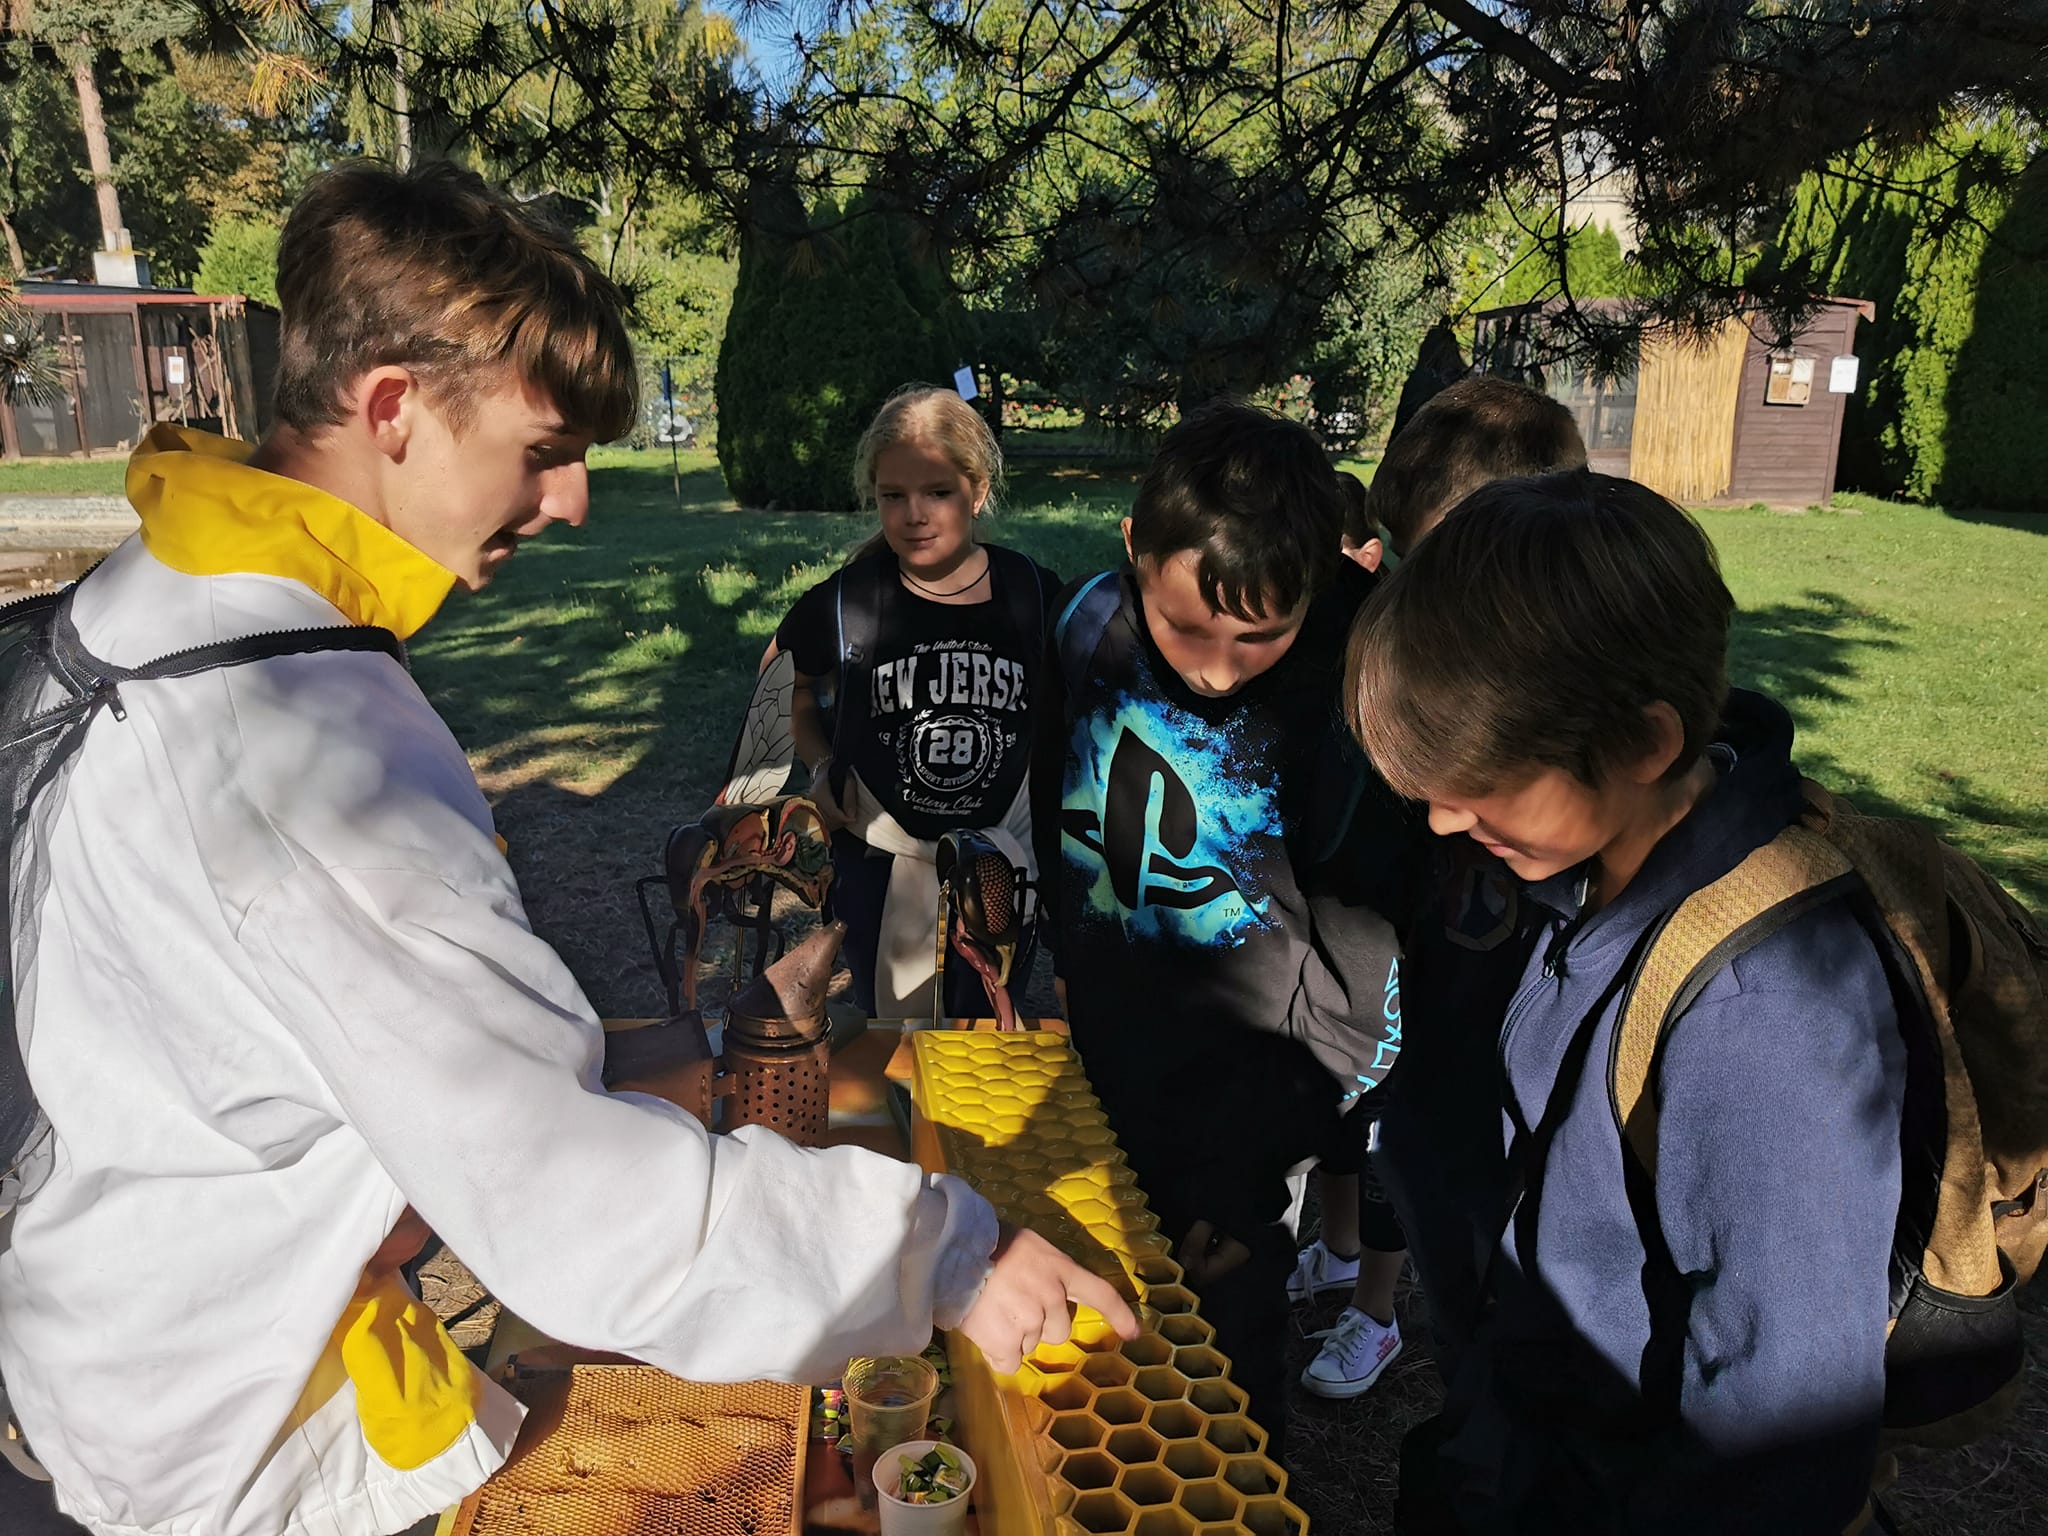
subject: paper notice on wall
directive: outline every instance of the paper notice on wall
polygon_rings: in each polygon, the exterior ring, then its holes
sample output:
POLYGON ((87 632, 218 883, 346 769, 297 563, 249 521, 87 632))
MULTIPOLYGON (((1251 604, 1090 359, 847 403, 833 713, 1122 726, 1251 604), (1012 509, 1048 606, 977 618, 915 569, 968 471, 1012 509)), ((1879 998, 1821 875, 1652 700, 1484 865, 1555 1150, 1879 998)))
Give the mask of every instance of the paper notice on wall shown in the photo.
POLYGON ((974 371, 971 366, 963 366, 955 370, 954 378, 957 392, 964 401, 971 401, 977 397, 979 392, 974 371))
POLYGON ((1859 359, 1854 355, 1843 355, 1832 358, 1827 390, 1832 393, 1853 393, 1857 387, 1859 375, 1859 359))
POLYGON ((182 354, 170 353, 165 355, 163 360, 165 383, 171 387, 182 387, 186 381, 186 359, 182 354))

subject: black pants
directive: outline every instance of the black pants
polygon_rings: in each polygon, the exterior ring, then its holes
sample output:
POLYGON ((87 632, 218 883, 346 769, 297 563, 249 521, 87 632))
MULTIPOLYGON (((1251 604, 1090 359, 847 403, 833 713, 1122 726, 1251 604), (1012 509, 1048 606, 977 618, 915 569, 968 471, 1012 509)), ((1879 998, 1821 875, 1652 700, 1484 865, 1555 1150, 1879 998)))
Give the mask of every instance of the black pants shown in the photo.
POLYGON ((1287 1282, 1297 1258, 1294 1234, 1286 1222, 1291 1203, 1287 1172, 1331 1143, 1340 1121, 1335 1082, 1302 1042, 1271 1032, 1219 1027, 1194 1014, 1176 1018, 1171 1030, 1076 1020, 1075 1043, 1120 1145, 1165 1234, 1177 1247, 1198 1221, 1244 1244, 1250 1256, 1240 1267, 1197 1288, 1202 1314, 1216 1330, 1218 1347, 1232 1359, 1232 1378, 1248 1394, 1250 1411, 1268 1435, 1269 1453, 1278 1462, 1284 1453, 1288 1412, 1286 1348, 1290 1330, 1287 1282))
MULTIPOLYGON (((1268 1433, 1268 1456, 1277 1464, 1284 1464, 1289 1409, 1286 1354, 1291 1310, 1285 1286, 1297 1259, 1293 1235, 1281 1221, 1262 1227, 1249 1242, 1251 1259, 1229 1273, 1198 1287, 1201 1313, 1215 1329, 1217 1347, 1232 1360, 1231 1378, 1246 1392, 1250 1415, 1268 1433)), ((1186 1232, 1177 1222, 1170 1228, 1162 1217, 1162 1229, 1178 1247, 1186 1232)))
POLYGON ((1205 1220, 1250 1248, 1250 1259, 1228 1273, 1197 1287, 1201 1314, 1216 1331, 1216 1346, 1231 1360, 1231 1378, 1247 1393, 1249 1413, 1268 1435, 1268 1454, 1277 1463, 1283 1461, 1288 1413, 1286 1353, 1290 1310, 1286 1286, 1296 1260, 1294 1237, 1284 1221, 1290 1200, 1283 1169, 1263 1173, 1208 1165, 1196 1179, 1178 1177, 1182 1161, 1169 1138, 1148 1136, 1141 1127, 1119 1127, 1119 1140, 1165 1236, 1178 1252, 1194 1223, 1205 1220))
POLYGON ((1446 1421, 1440 1413, 1414 1426, 1402 1439, 1399 1455, 1399 1481, 1393 1528, 1398 1536, 1461 1536, 1463 1529, 1455 1513, 1439 1456, 1448 1431, 1446 1421))
POLYGON ((1334 1176, 1352 1176, 1358 1179, 1357 1204, 1358 1228, 1363 1249, 1380 1254, 1402 1253, 1408 1245, 1397 1213, 1377 1171, 1378 1157, 1371 1152, 1373 1130, 1385 1102, 1378 1092, 1362 1096, 1341 1119, 1327 1145, 1316 1152, 1321 1171, 1334 1176))

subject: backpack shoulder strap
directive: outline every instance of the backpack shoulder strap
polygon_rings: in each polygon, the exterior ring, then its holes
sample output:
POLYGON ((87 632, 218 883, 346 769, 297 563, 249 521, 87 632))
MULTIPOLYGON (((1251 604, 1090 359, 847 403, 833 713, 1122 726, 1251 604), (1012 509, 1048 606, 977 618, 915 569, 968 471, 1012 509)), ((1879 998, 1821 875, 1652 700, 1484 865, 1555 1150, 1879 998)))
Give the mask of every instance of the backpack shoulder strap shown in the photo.
POLYGON ((1658 1106, 1650 1086, 1660 1046, 1669 1028, 1717 974, 1742 955, 1810 911, 1857 888, 1860 879, 1849 861, 1824 835, 1803 823, 1796 823, 1753 852, 1726 875, 1695 892, 1674 911, 1639 964, 1624 998, 1610 1063, 1610 1097, 1617 1128, 1643 1170, 1655 1178, 1658 1106))
POLYGON ((1044 639, 1046 598, 1043 574, 1036 562, 1020 552, 1001 545, 987 545, 986 549, 993 569, 1001 571, 995 587, 1000 600, 1005 604, 1007 620, 1015 633, 1044 639))
POLYGON ((835 602, 838 649, 838 675, 833 704, 832 754, 834 761, 835 789, 843 780, 849 744, 866 718, 867 681, 879 636, 884 564, 894 559, 886 549, 846 565, 838 572, 835 602))
POLYGON ((1054 635, 1066 697, 1071 699, 1088 676, 1096 648, 1123 601, 1118 571, 1101 572, 1078 587, 1055 620, 1054 635))

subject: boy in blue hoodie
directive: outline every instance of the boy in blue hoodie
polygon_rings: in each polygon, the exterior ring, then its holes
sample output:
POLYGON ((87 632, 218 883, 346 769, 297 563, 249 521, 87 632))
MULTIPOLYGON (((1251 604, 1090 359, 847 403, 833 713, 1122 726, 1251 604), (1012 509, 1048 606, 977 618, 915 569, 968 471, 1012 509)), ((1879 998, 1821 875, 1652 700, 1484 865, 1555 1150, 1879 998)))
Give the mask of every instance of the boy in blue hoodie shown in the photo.
POLYGON ((1444 1412, 1404 1446, 1401 1530, 1436 1532, 1839 1532, 1865 1509, 1883 1404, 1889 1258, 1900 1196, 1900 1132, 1905 1053, 1878 951, 1846 902, 1822 904, 1726 966, 1674 1021, 1652 1076, 1660 1127, 1653 1175, 1627 1153, 1610 1100, 1610 1049, 1629 981, 1663 918, 1795 820, 1802 805, 1789 716, 1773 701, 1725 682, 1731 601, 1705 533, 1680 509, 1634 482, 1577 471, 1489 485, 1461 504, 1387 583, 1354 632, 1346 678, 1351 722, 1389 785, 1426 803, 1437 834, 1468 837, 1515 877, 1508 907, 1464 928, 1517 934, 1527 955, 1486 1054, 1419 1055, 1400 1070, 1456 1077, 1417 1087, 1447 1112, 1462 1095, 1501 1128, 1497 1188, 1459 1185, 1473 1208, 1434 1235, 1486 1237, 1484 1252, 1417 1253, 1423 1266, 1470 1280, 1432 1298, 1457 1344, 1444 1412))

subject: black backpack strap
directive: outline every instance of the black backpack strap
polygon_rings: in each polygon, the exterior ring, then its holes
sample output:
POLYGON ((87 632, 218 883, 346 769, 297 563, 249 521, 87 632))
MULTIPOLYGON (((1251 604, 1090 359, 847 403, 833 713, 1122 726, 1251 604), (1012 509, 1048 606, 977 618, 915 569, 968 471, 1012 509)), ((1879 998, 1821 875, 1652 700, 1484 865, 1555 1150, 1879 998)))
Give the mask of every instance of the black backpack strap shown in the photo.
POLYGON ((1121 574, 1114 570, 1100 573, 1077 587, 1054 623, 1054 635, 1062 678, 1071 713, 1071 702, 1090 673, 1096 649, 1122 603, 1121 574))
MULTIPOLYGON (((1511 1233, 1516 1243, 1516 1266, 1525 1276, 1538 1273, 1540 1213, 1551 1148, 1574 1108, 1591 1062, 1601 1025, 1618 1003, 1624 1007, 1627 989, 1664 925, 1653 922, 1635 941, 1628 957, 1575 1025, 1565 1044, 1551 1088, 1533 1117, 1526 1116, 1504 1074, 1500 1082, 1501 1106, 1513 1129, 1505 1160, 1503 1199, 1490 1233, 1483 1228, 1473 1232, 1480 1283, 1479 1333, 1492 1337, 1499 1325, 1506 1243, 1511 1233)), ((1640 1365, 1641 1394, 1629 1396, 1636 1418, 1629 1432, 1674 1419, 1678 1412, 1687 1295, 1683 1282, 1654 1219, 1654 1204, 1646 1195, 1647 1175, 1623 1154, 1629 1201, 1645 1253, 1643 1282, 1652 1330, 1640 1365)), ((1562 968, 1564 955, 1583 918, 1570 920, 1548 943, 1544 972, 1562 968)), ((1547 1399, 1589 1388, 1584 1380, 1575 1386, 1551 1383, 1538 1396, 1547 1399)), ((1591 1396, 1573 1407, 1592 1409, 1591 1396)))
POLYGON ((995 581, 994 597, 1005 605, 1007 619, 1014 633, 1034 638, 1037 652, 1042 652, 1046 620, 1046 598, 1043 574, 1036 562, 1020 552, 1003 546, 989 545, 987 551, 995 581))
POLYGON ((886 549, 847 565, 838 574, 835 606, 838 634, 838 678, 835 692, 832 727, 832 786, 836 794, 844 787, 848 747, 867 720, 868 678, 878 643, 884 567, 896 558, 886 549))
MULTIPOLYGON (((1657 941, 1662 925, 1654 924, 1636 939, 1632 954, 1583 1015, 1567 1042, 1549 1093, 1533 1124, 1525 1118, 1510 1085, 1502 1078, 1502 1105, 1513 1130, 1506 1157, 1507 1185, 1500 1239, 1514 1228, 1523 1265, 1533 1267, 1536 1258, 1535 1219, 1546 1174, 1550 1147, 1572 1110, 1601 1023, 1618 996, 1624 999, 1642 962, 1657 941)), ((1584 919, 1573 919, 1550 942, 1544 972, 1549 976, 1584 919)), ((1502 1242, 1496 1241, 1489 1256, 1489 1266, 1498 1256, 1502 1242)))

